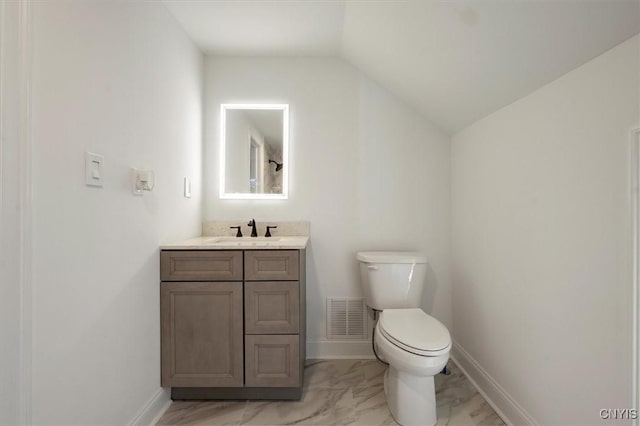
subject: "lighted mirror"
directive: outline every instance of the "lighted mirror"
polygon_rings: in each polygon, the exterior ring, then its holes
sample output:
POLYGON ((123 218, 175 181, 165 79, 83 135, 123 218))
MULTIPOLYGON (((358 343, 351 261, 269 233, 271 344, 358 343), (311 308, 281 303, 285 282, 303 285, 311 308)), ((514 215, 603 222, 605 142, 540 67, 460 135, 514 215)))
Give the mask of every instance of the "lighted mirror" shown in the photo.
POLYGON ((220 167, 220 198, 231 199, 286 199, 288 195, 288 172, 290 165, 288 159, 289 132, 288 105, 284 104, 221 104, 220 167))

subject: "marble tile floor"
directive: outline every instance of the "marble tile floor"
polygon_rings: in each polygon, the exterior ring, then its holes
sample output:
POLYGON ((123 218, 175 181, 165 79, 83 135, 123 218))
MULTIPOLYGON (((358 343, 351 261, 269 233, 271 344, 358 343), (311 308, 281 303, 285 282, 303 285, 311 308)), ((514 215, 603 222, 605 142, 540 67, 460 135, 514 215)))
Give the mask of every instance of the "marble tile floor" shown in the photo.
MULTIPOLYGON (((387 408, 383 388, 383 377, 386 366, 375 360, 308 360, 305 370, 305 384, 302 400, 295 401, 174 401, 160 419, 157 425, 352 425, 397 425, 387 408)), ((436 375, 436 394, 438 410, 438 425, 462 426, 505 425, 502 421, 453 362, 449 361, 450 376, 436 375)))

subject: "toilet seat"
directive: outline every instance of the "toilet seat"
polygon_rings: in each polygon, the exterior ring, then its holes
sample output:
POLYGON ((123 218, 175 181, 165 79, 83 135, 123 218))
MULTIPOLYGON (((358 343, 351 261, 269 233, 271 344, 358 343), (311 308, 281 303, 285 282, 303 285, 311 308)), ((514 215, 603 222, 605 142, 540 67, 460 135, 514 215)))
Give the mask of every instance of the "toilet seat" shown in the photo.
POLYGON ((439 356, 449 352, 451 347, 451 337, 446 327, 436 319, 430 316, 420 309, 387 309, 382 312, 378 324, 381 335, 394 345, 403 350, 419 356, 432 357, 439 356))

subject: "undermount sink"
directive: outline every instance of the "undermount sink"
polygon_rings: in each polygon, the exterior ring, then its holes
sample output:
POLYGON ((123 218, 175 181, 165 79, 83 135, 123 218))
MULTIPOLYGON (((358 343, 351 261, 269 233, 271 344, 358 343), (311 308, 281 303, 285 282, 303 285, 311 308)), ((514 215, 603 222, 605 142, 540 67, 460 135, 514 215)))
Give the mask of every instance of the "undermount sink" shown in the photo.
POLYGON ((267 246, 271 243, 279 242, 282 239, 279 237, 213 237, 207 240, 207 244, 213 244, 245 246, 267 246))

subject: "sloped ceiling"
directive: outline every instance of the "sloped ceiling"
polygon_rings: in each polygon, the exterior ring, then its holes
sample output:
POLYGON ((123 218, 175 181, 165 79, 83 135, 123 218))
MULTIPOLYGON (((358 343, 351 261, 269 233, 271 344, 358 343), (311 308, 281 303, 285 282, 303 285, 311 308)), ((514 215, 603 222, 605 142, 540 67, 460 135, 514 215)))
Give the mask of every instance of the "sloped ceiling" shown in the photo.
POLYGON ((529 0, 477 0, 455 1, 418 0, 368 1, 318 0, 275 1, 259 0, 213 1, 167 0, 165 4, 200 48, 207 54, 230 55, 308 56, 319 55, 341 56, 421 112, 425 117, 449 133, 454 133, 496 110, 520 98, 640 32, 640 2, 636 0, 529 0))

